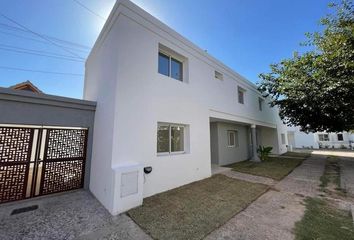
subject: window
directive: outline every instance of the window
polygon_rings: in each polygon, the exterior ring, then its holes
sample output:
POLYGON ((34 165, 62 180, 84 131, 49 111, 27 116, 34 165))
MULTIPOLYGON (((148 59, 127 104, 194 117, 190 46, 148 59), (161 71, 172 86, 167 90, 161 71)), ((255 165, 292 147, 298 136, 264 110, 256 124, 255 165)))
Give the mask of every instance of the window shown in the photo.
POLYGON ((244 94, 246 90, 240 87, 238 87, 238 101, 239 103, 244 104, 244 94))
POLYGON ((318 134, 319 141, 329 141, 329 135, 327 134, 318 134))
POLYGON ((158 123, 157 138, 157 153, 168 153, 166 154, 175 153, 183 153, 184 151, 185 126, 181 125, 167 124, 158 123))
POLYGON ((263 102, 265 101, 261 98, 258 99, 259 111, 262 111, 263 107, 263 102))
POLYGON ((343 141, 343 134, 339 133, 338 135, 337 133, 337 137, 338 141, 343 141))
POLYGON ((238 132, 234 130, 229 130, 228 132, 227 130, 228 143, 228 147, 238 147, 238 132))
POLYGON ((284 146, 286 143, 285 135, 283 132, 281 135, 281 141, 284 146))
POLYGON ((214 75, 215 73, 215 78, 221 80, 223 80, 223 74, 217 71, 215 71, 214 75))
POLYGON ((159 73, 173 78, 180 81, 183 81, 183 63, 180 61, 169 55, 159 52, 158 63, 158 71, 159 73))

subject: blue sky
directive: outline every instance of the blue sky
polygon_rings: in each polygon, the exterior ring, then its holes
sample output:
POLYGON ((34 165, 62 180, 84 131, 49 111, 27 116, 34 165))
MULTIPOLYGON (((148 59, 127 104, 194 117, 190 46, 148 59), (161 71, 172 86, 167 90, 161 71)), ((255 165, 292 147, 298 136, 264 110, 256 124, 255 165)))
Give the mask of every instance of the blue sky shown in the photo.
MULTIPOLYGON (((226 0, 132 0, 137 4, 212 55, 251 81, 257 82, 259 73, 269 71, 269 64, 277 62, 284 58, 291 57, 294 50, 301 51, 305 50, 298 44, 305 40, 304 33, 319 30, 318 20, 330 11, 327 6, 330 0, 226 0)), ((73 0, 1 0, 0 5, 0 13, 15 21, 14 22, 0 16, 0 86, 7 87, 23 81, 30 80, 45 93, 77 98, 81 98, 82 94, 84 78, 84 61, 95 41, 104 23, 101 18, 93 14, 73 0), (24 31, 15 22, 20 24, 35 32, 45 35, 54 45, 28 31, 24 31), (19 69, 60 73, 55 74, 21 71, 19 69), (17 68, 17 70, 4 69, 3 67, 17 68), (61 73, 68 73, 76 75, 67 75, 61 73)), ((77 0, 97 14, 106 18, 114 4, 115 0, 77 0)))

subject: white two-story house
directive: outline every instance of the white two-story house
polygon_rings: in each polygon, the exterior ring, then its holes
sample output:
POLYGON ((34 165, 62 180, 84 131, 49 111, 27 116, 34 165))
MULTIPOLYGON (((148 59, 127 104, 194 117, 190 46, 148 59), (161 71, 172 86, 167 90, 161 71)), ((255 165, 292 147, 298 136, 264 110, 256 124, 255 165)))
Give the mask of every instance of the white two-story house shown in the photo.
POLYGON ((267 102, 258 91, 255 85, 128 0, 118 0, 115 5, 86 62, 84 99, 97 101, 94 130, 93 151, 91 167, 90 190, 113 215, 142 204, 143 198, 195 181, 211 176, 211 166, 228 164, 249 159, 257 160, 256 148, 260 145, 273 146, 273 153, 280 154, 285 152, 287 143, 286 128, 281 122, 276 108, 270 108, 267 102))

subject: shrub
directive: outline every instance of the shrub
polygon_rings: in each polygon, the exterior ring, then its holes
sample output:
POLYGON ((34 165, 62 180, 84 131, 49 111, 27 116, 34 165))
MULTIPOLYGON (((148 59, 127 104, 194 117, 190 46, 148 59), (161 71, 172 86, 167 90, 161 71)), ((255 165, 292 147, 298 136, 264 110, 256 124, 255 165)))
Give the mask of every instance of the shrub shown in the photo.
POLYGON ((257 148, 257 153, 258 153, 261 160, 264 161, 268 159, 269 155, 271 152, 273 148, 269 146, 267 147, 263 146, 259 146, 258 150, 257 148))

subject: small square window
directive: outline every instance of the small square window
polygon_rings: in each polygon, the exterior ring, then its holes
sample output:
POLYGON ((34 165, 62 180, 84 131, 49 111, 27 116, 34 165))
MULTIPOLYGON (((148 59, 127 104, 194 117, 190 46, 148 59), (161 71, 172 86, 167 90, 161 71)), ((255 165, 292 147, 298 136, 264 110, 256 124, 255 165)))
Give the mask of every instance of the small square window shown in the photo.
POLYGON ((221 80, 223 80, 223 74, 217 71, 215 71, 214 75, 215 73, 215 78, 221 80))
POLYGON ((336 135, 338 136, 337 137, 338 141, 343 141, 344 140, 343 136, 344 135, 340 133, 336 135))

